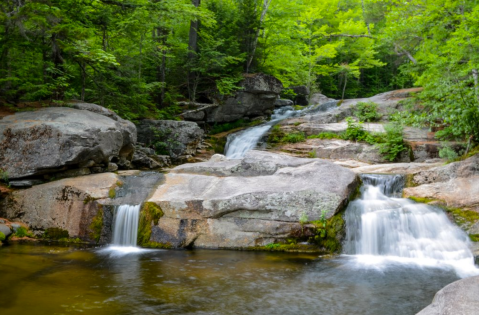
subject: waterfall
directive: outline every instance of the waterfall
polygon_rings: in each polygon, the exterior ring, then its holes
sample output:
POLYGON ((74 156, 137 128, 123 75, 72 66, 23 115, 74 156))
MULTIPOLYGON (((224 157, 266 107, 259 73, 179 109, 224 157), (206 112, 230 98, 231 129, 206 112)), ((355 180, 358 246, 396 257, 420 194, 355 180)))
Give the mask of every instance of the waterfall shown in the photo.
POLYGON ((227 158, 234 159, 242 158, 246 152, 255 148, 262 137, 277 123, 296 114, 301 111, 295 111, 290 105, 285 107, 282 107, 275 110, 269 122, 253 127, 237 133, 231 134, 228 136, 225 148, 225 154, 227 158))
POLYGON ((128 246, 133 247, 137 245, 137 239, 139 216, 140 209, 140 205, 122 205, 117 208, 114 220, 113 227, 113 234, 112 245, 117 246, 128 246))
POLYGON ((346 238, 344 249, 346 254, 357 255, 370 263, 382 258, 403 262, 409 262, 426 266, 452 266, 459 275, 472 274, 477 274, 478 272, 474 265, 473 255, 468 246, 469 242, 468 237, 464 232, 450 222, 442 210, 431 206, 416 203, 409 199, 399 198, 404 185, 404 177, 397 175, 362 175, 363 184, 361 198, 350 203, 345 213, 346 229, 346 238))

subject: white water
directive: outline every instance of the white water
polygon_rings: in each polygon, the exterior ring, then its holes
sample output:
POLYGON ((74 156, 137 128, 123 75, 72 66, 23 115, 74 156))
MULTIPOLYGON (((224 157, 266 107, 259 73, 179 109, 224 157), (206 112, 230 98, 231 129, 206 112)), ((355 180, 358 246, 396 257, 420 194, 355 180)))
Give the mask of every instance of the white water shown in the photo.
POLYGON ((225 156, 230 159, 237 159, 241 158, 249 151, 255 148, 260 140, 275 124, 300 112, 301 111, 296 111, 291 107, 287 106, 275 110, 269 122, 245 130, 240 132, 228 135, 227 142, 225 149, 225 156))
POLYGON ((102 250, 101 252, 107 253, 113 256, 120 256, 132 253, 136 253, 148 251, 149 250, 142 249, 136 246, 137 242, 138 227, 139 219, 140 205, 122 205, 117 208, 113 223, 113 233, 112 242, 110 246, 102 250))
POLYGON ((426 205, 416 203, 408 199, 392 197, 401 193, 403 179, 399 176, 377 175, 363 175, 363 186, 361 198, 350 203, 345 216, 347 229, 346 233, 345 252, 356 256, 360 262, 370 266, 382 264, 386 262, 412 263, 422 266, 446 268, 453 268, 460 277, 479 274, 479 270, 475 267, 473 255, 469 248, 469 240, 466 234, 450 222, 442 210, 426 205))

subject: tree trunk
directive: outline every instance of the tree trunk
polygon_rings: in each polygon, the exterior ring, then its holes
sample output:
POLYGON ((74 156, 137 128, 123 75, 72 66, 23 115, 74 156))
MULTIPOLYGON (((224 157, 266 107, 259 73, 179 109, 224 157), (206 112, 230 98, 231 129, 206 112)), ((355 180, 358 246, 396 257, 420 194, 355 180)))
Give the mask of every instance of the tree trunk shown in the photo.
MULTIPOLYGON (((198 32, 200 25, 200 20, 193 21, 193 19, 190 23, 189 37, 188 48, 188 57, 189 67, 193 66, 197 58, 198 48, 197 41, 198 43, 198 32)), ((197 83, 196 81, 197 73, 194 71, 188 71, 188 76, 187 80, 189 97, 190 101, 195 101, 196 97, 196 87, 197 83)), ((191 0, 193 5, 198 8, 200 4, 201 0, 191 0)))
POLYGON ((475 92, 477 101, 479 102, 479 73, 477 69, 473 69, 472 72, 473 77, 474 81, 475 92))
POLYGON ((264 0, 263 5, 263 7, 261 15, 254 39, 252 43, 252 47, 251 51, 246 67, 246 73, 249 73, 250 68, 254 58, 257 47, 259 35, 260 34, 261 26, 263 23, 267 13, 269 7, 272 1, 273 0, 264 0))

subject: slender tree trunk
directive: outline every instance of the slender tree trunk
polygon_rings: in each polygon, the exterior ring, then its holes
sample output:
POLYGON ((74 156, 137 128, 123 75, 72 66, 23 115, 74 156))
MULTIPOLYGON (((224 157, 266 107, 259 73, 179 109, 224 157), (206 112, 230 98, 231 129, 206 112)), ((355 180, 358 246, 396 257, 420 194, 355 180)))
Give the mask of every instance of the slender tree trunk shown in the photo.
POLYGON ((81 100, 82 102, 85 101, 85 91, 86 79, 85 64, 83 61, 81 64, 82 83, 81 96, 81 100))
POLYGON ((161 27, 157 27, 155 36, 158 43, 159 44, 157 49, 158 55, 161 59, 160 63, 157 66, 156 72, 157 77, 157 81, 161 83, 160 92, 157 97, 157 106, 162 109, 165 96, 166 81, 166 56, 167 52, 166 45, 167 30, 161 27))
POLYGON ((479 71, 477 69, 473 69, 472 72, 473 77, 474 81, 474 85, 475 89, 476 98, 479 104, 479 71))
POLYGON ((251 53, 248 59, 248 61, 246 67, 246 73, 249 73, 250 68, 252 63, 253 62, 256 51, 261 28, 272 0, 264 0, 263 5, 262 11, 259 22, 252 45, 251 53))
MULTIPOLYGON (((53 33, 51 37, 52 45, 52 60, 54 64, 54 68, 55 68, 53 75, 53 79, 59 79, 64 73, 64 60, 61 53, 61 49, 58 45, 56 40, 58 35, 59 34, 53 33)), ((54 98, 58 100, 63 99, 64 94, 63 88, 58 87, 54 93, 54 98)))
POLYGON ((368 22, 366 20, 365 11, 364 0, 361 0, 362 9, 362 13, 364 21, 367 27, 368 33, 368 35, 371 35, 370 26, 368 22))
POLYGON ((347 84, 347 80, 348 76, 346 72, 344 75, 345 82, 344 83, 342 94, 342 96, 341 100, 344 100, 345 92, 347 84))
MULTIPOLYGON (((198 55, 198 33, 200 25, 200 20, 193 21, 193 19, 190 23, 189 37, 188 48, 188 57, 189 67, 192 67, 197 59, 198 55)), ((195 101, 196 97, 197 73, 194 71, 189 70, 187 76, 188 89, 189 97, 190 101, 195 101)), ((198 8, 202 0, 191 0, 193 5, 198 8)))

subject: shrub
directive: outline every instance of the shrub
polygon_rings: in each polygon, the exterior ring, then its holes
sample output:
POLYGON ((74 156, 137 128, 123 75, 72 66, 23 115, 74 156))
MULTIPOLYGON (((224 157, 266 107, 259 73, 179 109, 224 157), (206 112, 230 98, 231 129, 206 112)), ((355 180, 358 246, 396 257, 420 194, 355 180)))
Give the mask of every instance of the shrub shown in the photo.
POLYGON ((69 232, 60 228, 47 228, 45 231, 45 233, 43 235, 44 238, 49 239, 57 240, 65 238, 69 238, 69 232))
POLYGON ((33 235, 24 227, 19 227, 15 232, 14 236, 15 235, 17 237, 32 237, 33 235))
POLYGON ((376 103, 372 102, 358 102, 355 107, 354 115, 361 121, 365 122, 369 122, 376 121, 382 116, 377 112, 377 108, 378 106, 376 103))
POLYGON ((323 132, 315 135, 311 135, 306 138, 310 139, 342 139, 342 136, 338 134, 330 132, 323 132))
POLYGON ((359 121, 360 122, 356 122, 352 117, 347 117, 346 120, 347 124, 347 128, 345 132, 342 134, 342 138, 345 140, 362 141, 366 140, 368 133, 362 127, 363 123, 359 121))
POLYGON ((403 151, 407 150, 405 143, 404 145, 402 130, 403 130, 401 125, 392 123, 384 126, 386 132, 383 138, 383 142, 377 144, 380 153, 384 155, 387 160, 391 161, 396 160, 403 151))
POLYGON ((294 133, 290 133, 285 135, 281 140, 281 142, 288 143, 296 143, 304 141, 305 139, 306 138, 304 133, 300 132, 296 132, 294 133))
POLYGON ((447 159, 449 161, 453 161, 457 159, 458 159, 459 156, 455 150, 450 146, 444 143, 439 151, 439 157, 447 159))

